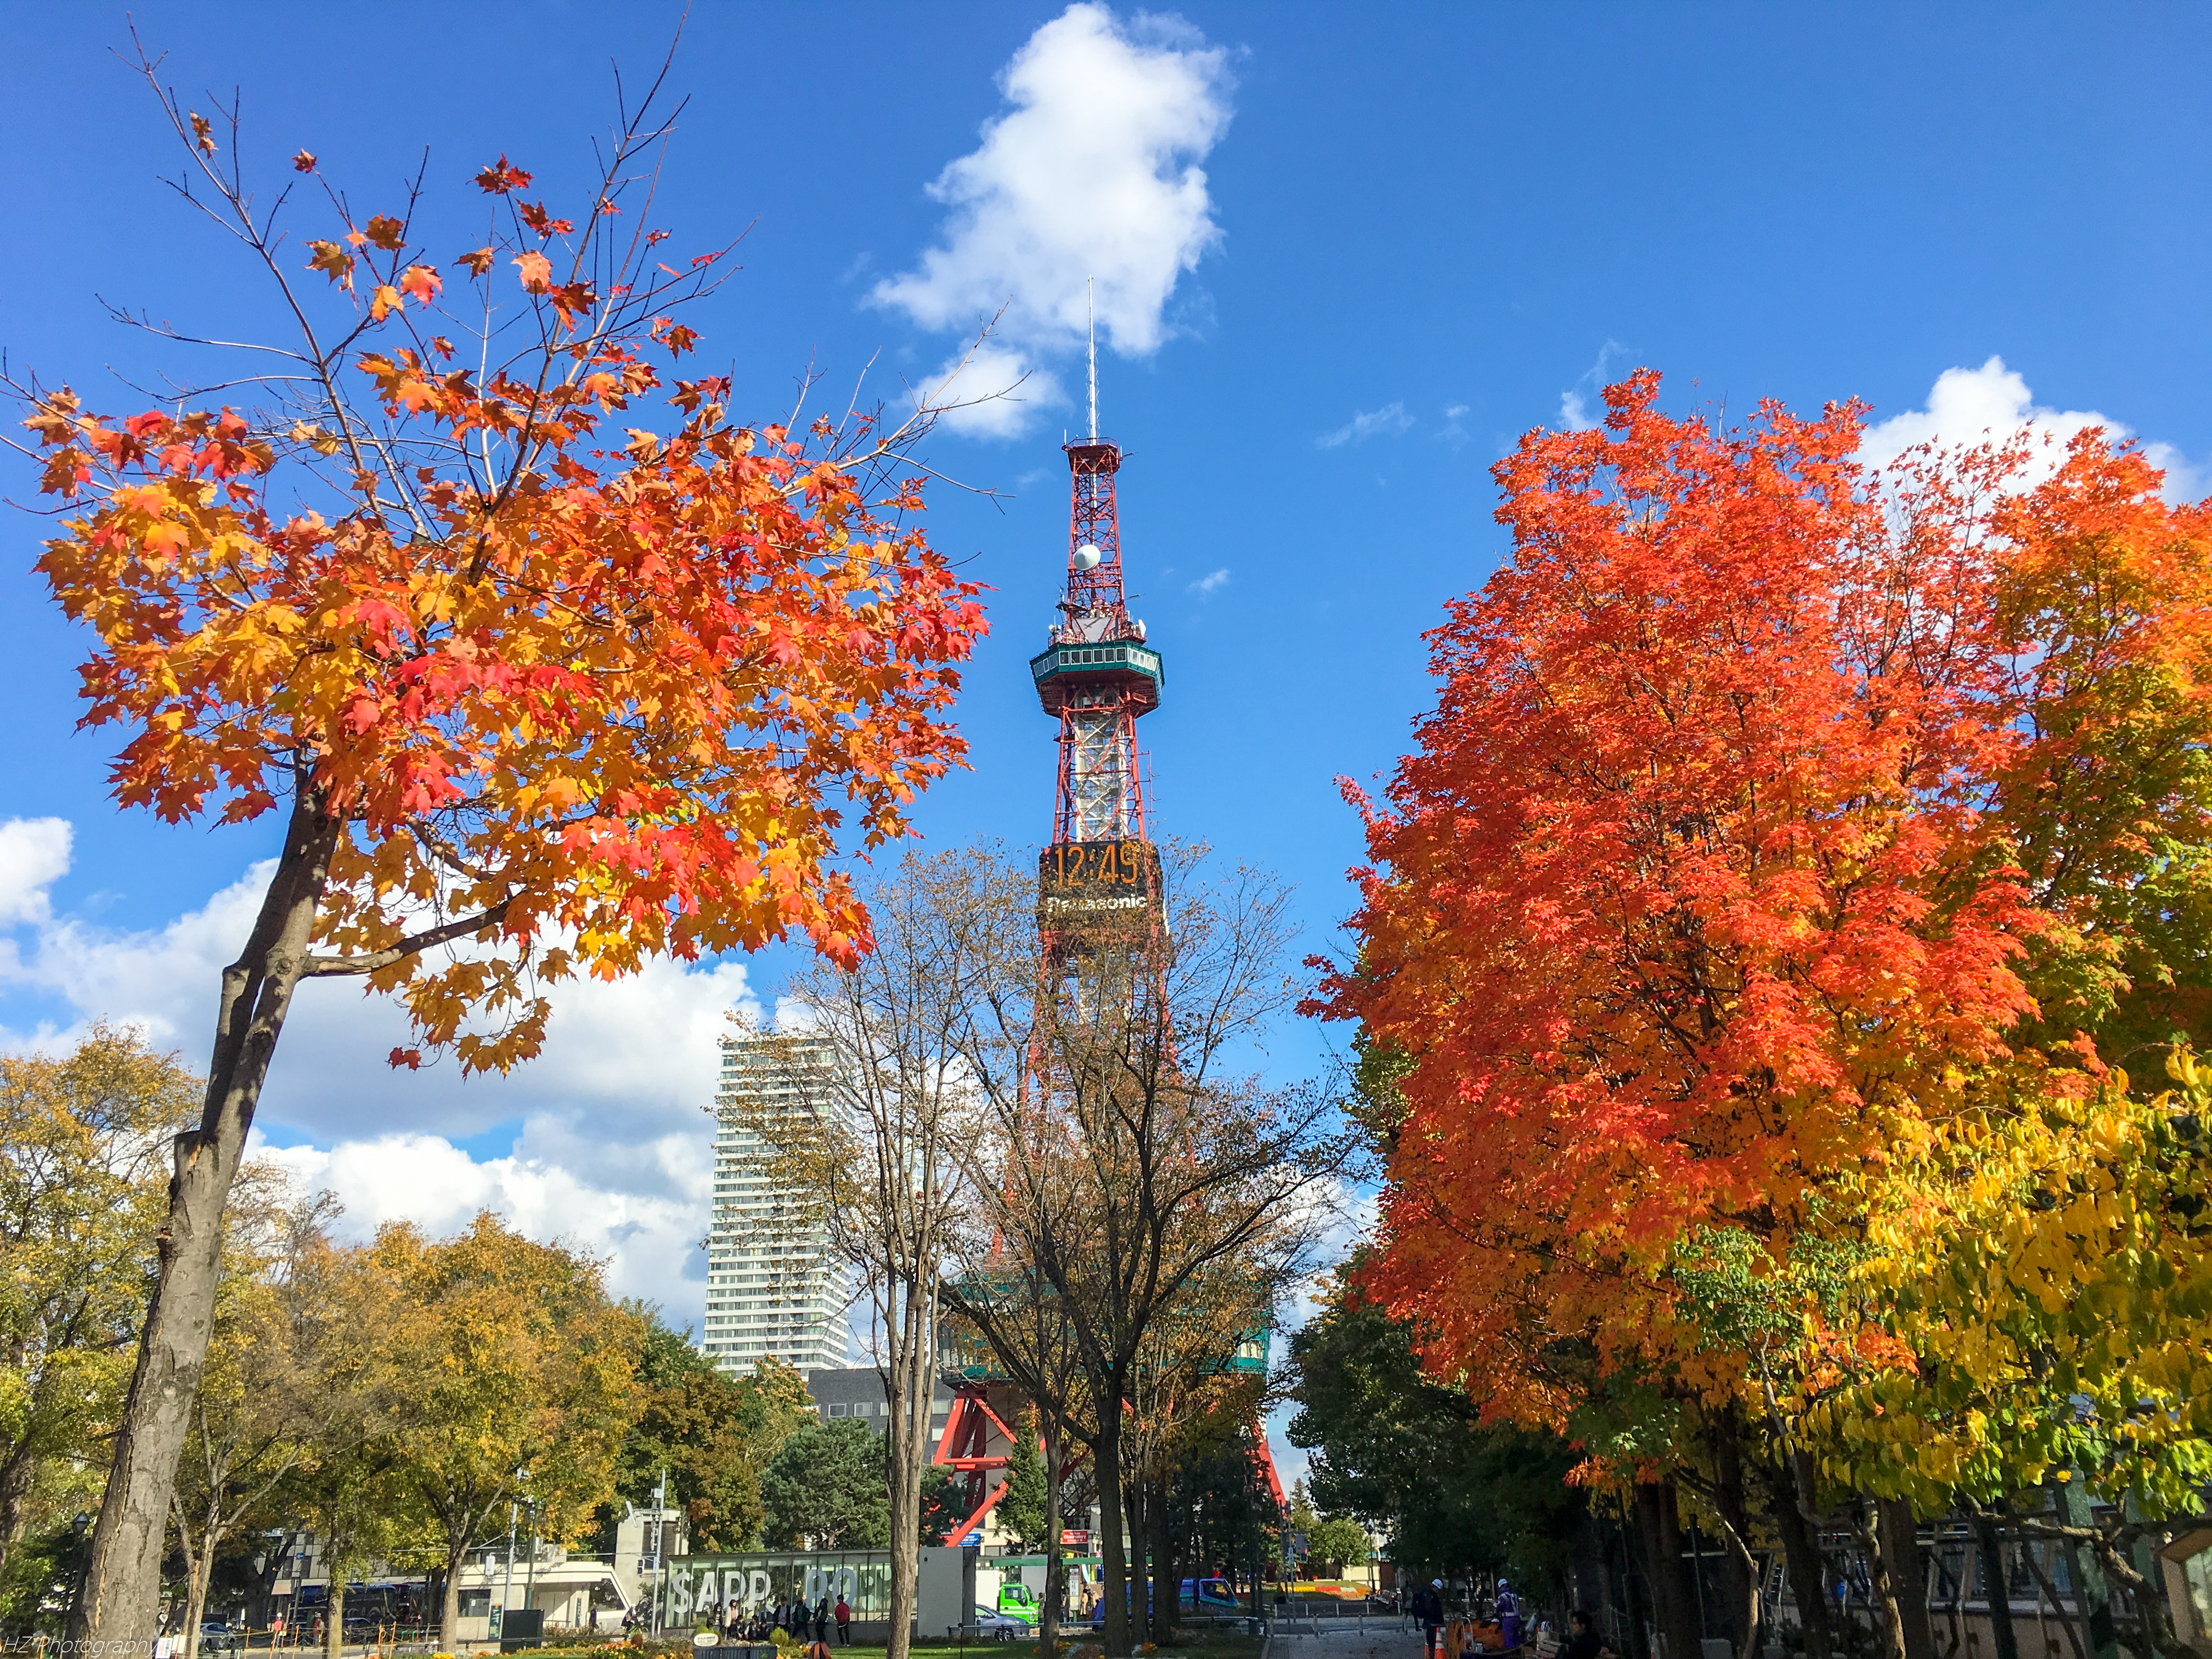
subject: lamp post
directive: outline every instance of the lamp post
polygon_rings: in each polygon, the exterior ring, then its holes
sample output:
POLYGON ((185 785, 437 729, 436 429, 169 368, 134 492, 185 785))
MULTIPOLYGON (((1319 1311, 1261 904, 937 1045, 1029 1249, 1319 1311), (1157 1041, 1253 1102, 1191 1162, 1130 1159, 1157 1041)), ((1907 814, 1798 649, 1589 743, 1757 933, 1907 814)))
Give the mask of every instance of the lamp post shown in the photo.
POLYGON ((84 1582, 88 1572, 89 1560, 84 1547, 87 1534, 93 1520, 87 1512, 81 1510, 71 1518, 70 1526, 75 1570, 72 1575, 70 1605, 70 1619, 74 1622, 81 1601, 84 1582))
POLYGON ((510 1516, 507 1543, 506 1568, 498 1617, 493 1634, 504 1638, 504 1614, 511 1604, 512 1580, 516 1536, 517 1497, 523 1484, 526 1483, 528 1474, 526 1467, 518 1466, 514 1472, 516 1491, 510 1498, 510 1516))

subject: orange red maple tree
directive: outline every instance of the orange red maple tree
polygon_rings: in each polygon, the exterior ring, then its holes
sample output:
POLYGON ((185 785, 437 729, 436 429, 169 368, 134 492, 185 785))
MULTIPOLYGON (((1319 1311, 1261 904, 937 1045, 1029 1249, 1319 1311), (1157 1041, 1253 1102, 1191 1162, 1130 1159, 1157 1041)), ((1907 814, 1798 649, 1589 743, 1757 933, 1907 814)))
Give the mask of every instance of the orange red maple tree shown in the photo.
MULTIPOLYGON (((417 1036, 396 1064, 450 1048, 465 1072, 507 1067, 539 1051, 554 983, 800 936, 841 963, 869 948, 869 921, 834 861, 904 836, 912 799, 964 753, 947 714, 983 619, 975 584, 957 578, 918 528, 920 476, 899 460, 928 414, 888 429, 856 410, 799 428, 732 422, 726 376, 663 381, 696 337, 676 311, 715 283, 721 252, 672 266, 644 216, 660 122, 632 114, 577 207, 563 216, 526 195, 532 176, 503 157, 476 176, 501 229, 442 267, 415 231, 418 199, 363 217, 328 191, 331 233, 293 249, 247 191, 235 159, 238 134, 161 94, 193 171, 188 183, 263 270, 296 332, 223 402, 108 416, 66 389, 33 392, 30 417, 44 487, 64 507, 39 567, 66 614, 91 629, 85 723, 120 730, 115 797, 172 820, 283 818, 276 870, 252 933, 222 983, 204 1121, 181 1152, 162 1270, 78 1621, 86 1638, 151 1637, 170 1473, 205 1336, 222 1209, 292 996, 305 979, 349 975, 403 999, 417 1036)), ((322 175, 306 150, 292 164, 311 189, 322 175)))
MULTIPOLYGON (((1429 637, 1440 696, 1378 802, 1353 787, 1374 864, 1358 872, 1358 956, 1327 980, 1322 1011, 1359 1022, 1390 1163, 1364 1291, 1415 1323, 1427 1363, 1500 1416, 1580 1436, 1602 1478, 1683 1469, 1728 1516, 1726 1468, 1791 1451, 1791 1414, 1821 1389, 1915 1364, 1909 1329, 1874 1321, 1845 1263, 1868 1249, 1868 1191, 1971 1158, 1977 1121, 2092 1094, 2112 1062, 2203 1035, 2211 840, 2212 513, 2163 501, 2156 469, 2093 431, 2056 455, 2019 443, 1914 453, 1878 477, 1858 465, 1859 406, 1802 419, 1770 403, 1736 431, 1666 412, 1649 370, 1608 390, 1602 429, 1531 433, 1497 469, 1512 553, 1429 637), (1785 1356, 1745 1334, 1762 1319, 1785 1356), (1655 1419, 1631 1398, 1677 1401, 1655 1419)), ((1811 1463, 1775 1472, 1778 1490, 1816 1478, 1811 1463)), ((1882 1195, 1893 1234, 1911 1200, 1882 1195)))

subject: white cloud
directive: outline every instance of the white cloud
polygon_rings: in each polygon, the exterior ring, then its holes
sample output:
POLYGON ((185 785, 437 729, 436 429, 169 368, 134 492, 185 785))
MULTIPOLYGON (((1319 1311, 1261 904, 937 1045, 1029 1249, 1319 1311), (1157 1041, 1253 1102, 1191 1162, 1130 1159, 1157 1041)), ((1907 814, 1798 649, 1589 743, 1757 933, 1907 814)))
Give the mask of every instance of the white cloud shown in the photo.
MULTIPOLYGON (((1177 283, 1220 238, 1201 162, 1231 120, 1227 53, 1176 17, 1143 13, 1125 23, 1103 4, 1079 3, 1036 30, 1008 64, 999 82, 1012 110, 985 124, 977 149, 951 162, 928 188, 949 209, 939 245, 925 251, 916 268, 877 283, 871 298, 933 331, 968 331, 998 313, 994 339, 1004 359, 1032 368, 1042 356, 1079 348, 1086 328, 1086 281, 1095 283, 1097 324, 1106 343, 1122 355, 1149 355, 1172 332, 1164 312, 1177 283)), ((1026 426, 1043 398, 999 421, 974 414, 955 428, 1001 436, 1026 426)))
POLYGON ((1610 337, 1604 343, 1592 366, 1560 397, 1559 423, 1562 430, 1591 430, 1600 424, 1603 417, 1602 408, 1592 401, 1593 396, 1602 390, 1612 359, 1626 354, 1626 348, 1610 337))
MULTIPOLYGON (((1871 426, 1863 433, 1858 455, 1867 465, 1884 465, 1913 446, 1931 442, 1947 446, 1977 444, 1986 438, 2001 443, 2025 433, 2033 446, 2026 476, 2030 483, 2048 477, 2062 460, 2066 442, 2086 428, 2102 427, 2115 442, 2134 435, 2127 425, 2094 410, 2060 410, 2036 404, 2023 376, 1994 355, 1978 368, 1952 367, 1938 376, 1923 408, 1906 410, 1871 426)), ((2142 447, 2146 459, 2167 472, 2168 498, 2194 497, 2200 483, 2186 459, 2171 445, 2155 442, 2142 447)))
POLYGON ((1204 577, 1187 585, 1187 591, 1195 593, 1203 598, 1209 598, 1230 582, 1231 572, 1226 567, 1213 571, 1204 577))
POLYGON ((1402 401, 1395 401, 1373 411, 1358 412, 1345 425, 1316 439, 1317 447, 1330 448, 1361 443, 1376 435, 1398 435, 1413 425, 1413 417, 1407 413, 1402 401))
POLYGON ((64 818, 46 817, 35 819, 10 819, 0 824, 0 925, 44 921, 51 913, 46 889, 68 871, 72 838, 71 825, 64 818))
MULTIPOLYGON (((386 1057, 410 1038, 398 1006, 345 981, 312 981, 299 991, 262 1097, 261 1122, 308 1136, 313 1145, 278 1154, 332 1189, 366 1224, 401 1214, 437 1229, 463 1221, 486 1202, 538 1237, 566 1233, 614 1260, 610 1276, 619 1288, 674 1283, 696 1265, 689 1248, 707 1229, 711 1186, 711 1103, 726 1012, 759 1012, 743 964, 656 962, 625 980, 572 981, 549 988, 554 1008, 544 1054, 508 1076, 464 1079, 450 1062, 414 1073, 392 1070, 386 1057), (453 1142, 519 1121, 523 1127, 512 1157, 477 1161, 453 1142)), ((94 1018, 132 1024, 198 1065, 211 1033, 216 983, 246 935, 270 871, 264 862, 197 908, 155 929, 117 931, 16 899, 16 940, 0 940, 0 991, 67 1005, 70 1024, 0 1033, 0 1047, 60 1048, 94 1018)), ((28 837, 17 823, 0 826, 0 895, 42 891, 66 869, 67 824, 28 837), (44 848, 44 862, 14 848, 44 848)), ((687 1318, 697 1310, 665 1292, 640 1289, 687 1318)))
POLYGON ((1066 401, 1059 379, 1048 369, 1040 368, 1026 355, 988 341, 971 352, 957 355, 944 363, 930 383, 915 390, 940 412, 939 419, 948 429, 971 437, 1013 437, 1028 429, 1038 410, 1066 401))
POLYGON ((481 1210, 490 1209, 526 1236, 569 1244, 606 1262, 610 1291, 662 1304, 677 1326, 696 1322, 700 1291, 683 1280, 706 1228, 712 1186, 710 1164, 672 1170, 677 1180, 665 1194, 641 1194, 597 1185, 570 1166, 525 1152, 479 1161, 438 1135, 396 1133, 343 1142, 328 1152, 308 1146, 275 1150, 258 1143, 256 1153, 287 1170, 303 1193, 330 1189, 345 1204, 341 1234, 362 1240, 387 1221, 410 1221, 434 1236, 458 1231, 481 1210))

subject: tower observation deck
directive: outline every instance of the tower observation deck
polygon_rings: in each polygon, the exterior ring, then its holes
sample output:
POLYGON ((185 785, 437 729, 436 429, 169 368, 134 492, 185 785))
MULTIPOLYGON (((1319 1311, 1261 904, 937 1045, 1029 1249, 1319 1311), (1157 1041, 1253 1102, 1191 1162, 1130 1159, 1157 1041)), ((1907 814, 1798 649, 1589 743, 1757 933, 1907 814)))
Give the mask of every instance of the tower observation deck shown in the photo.
POLYGON ((1146 642, 1145 625, 1129 615, 1118 528, 1116 477, 1122 459, 1118 445, 1094 434, 1064 445, 1072 475, 1067 581, 1046 649, 1030 659, 1030 672, 1043 711, 1059 720, 1058 791, 1052 840, 1040 858, 1038 921, 1049 938, 1072 929, 1146 932, 1156 921, 1160 894, 1159 859, 1146 833, 1145 788, 1135 721, 1158 707, 1165 679, 1161 654, 1146 642))

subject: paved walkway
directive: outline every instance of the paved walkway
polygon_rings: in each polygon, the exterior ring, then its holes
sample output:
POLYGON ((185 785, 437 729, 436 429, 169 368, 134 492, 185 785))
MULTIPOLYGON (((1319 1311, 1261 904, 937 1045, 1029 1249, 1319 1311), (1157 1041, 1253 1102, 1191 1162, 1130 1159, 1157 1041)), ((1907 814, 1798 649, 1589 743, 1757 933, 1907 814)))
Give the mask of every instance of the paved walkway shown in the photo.
POLYGON ((1360 1620, 1326 1618, 1312 1622, 1290 1621, 1274 1626, 1266 1659, 1423 1659, 1421 1631, 1401 1629, 1395 1618, 1386 1617, 1360 1620))

